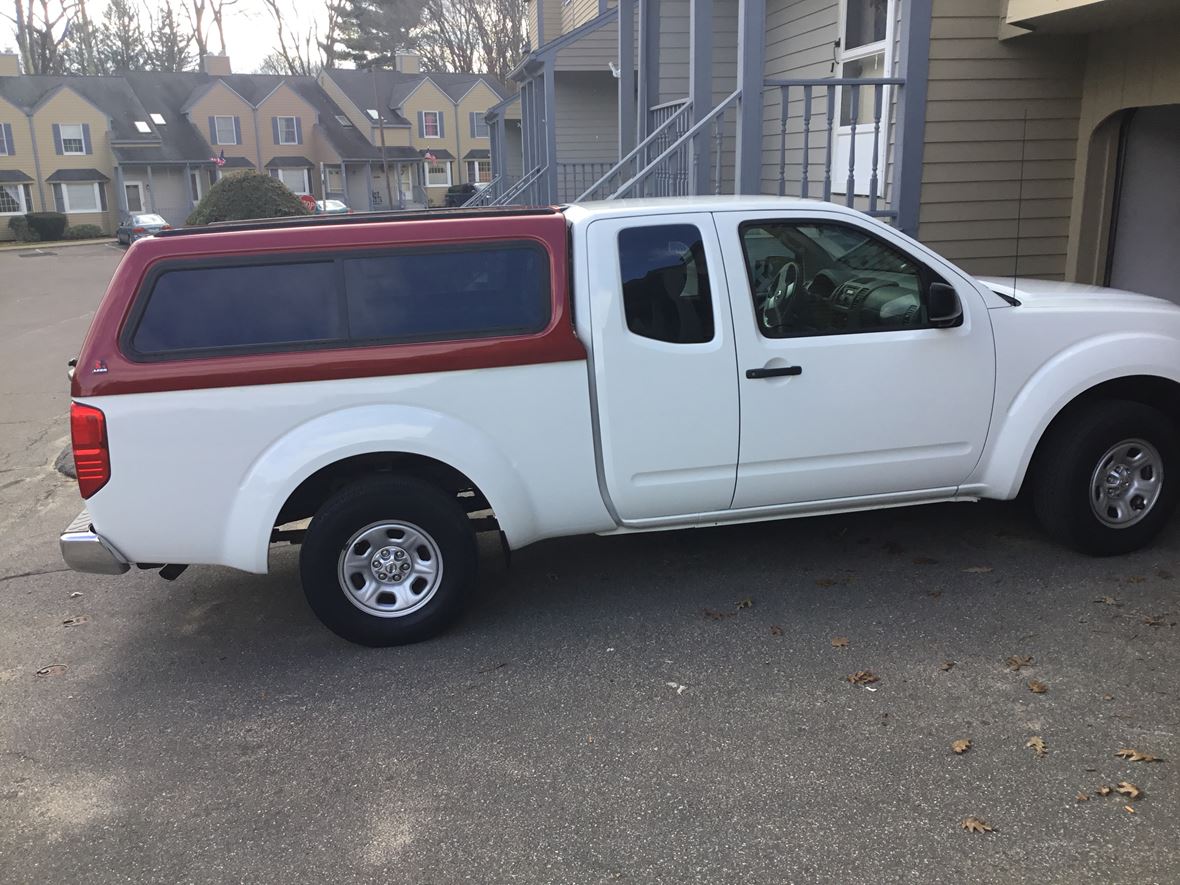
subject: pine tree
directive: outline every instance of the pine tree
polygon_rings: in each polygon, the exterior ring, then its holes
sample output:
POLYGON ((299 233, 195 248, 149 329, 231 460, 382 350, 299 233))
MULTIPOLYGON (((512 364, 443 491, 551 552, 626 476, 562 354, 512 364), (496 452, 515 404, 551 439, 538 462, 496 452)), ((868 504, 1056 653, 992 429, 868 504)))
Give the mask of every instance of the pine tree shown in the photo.
POLYGON ((426 0, 346 0, 341 11, 339 41, 341 48, 336 57, 354 62, 358 67, 391 66, 396 52, 410 43, 410 32, 418 25, 426 0))
POLYGON ((111 0, 104 13, 102 25, 99 30, 96 52, 99 68, 106 73, 115 74, 130 71, 141 71, 147 69, 147 42, 142 28, 138 4, 132 0, 111 0))
POLYGON ((153 24, 148 44, 147 56, 151 70, 167 72, 179 72, 189 70, 196 63, 191 50, 193 38, 181 25, 176 16, 170 0, 164 0, 158 19, 153 24))

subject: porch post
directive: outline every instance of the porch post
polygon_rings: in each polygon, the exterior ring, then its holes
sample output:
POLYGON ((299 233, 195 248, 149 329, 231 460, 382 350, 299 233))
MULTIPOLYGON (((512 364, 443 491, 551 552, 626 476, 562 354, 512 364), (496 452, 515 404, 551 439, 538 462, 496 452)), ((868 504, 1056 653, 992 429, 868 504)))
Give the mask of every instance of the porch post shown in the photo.
POLYGON ((342 188, 346 204, 351 198, 349 191, 347 171, 347 164, 342 160, 340 165, 342 188))
POLYGON ((660 15, 659 0, 638 0, 638 42, 637 87, 637 143, 647 137, 650 133, 649 109, 659 103, 659 19, 660 15))
POLYGON ((191 164, 186 164, 184 168, 184 179, 183 186, 186 197, 186 205, 189 215, 195 208, 192 191, 192 173, 191 164))
POLYGON ((394 173, 397 183, 398 209, 405 209, 405 196, 402 185, 402 177, 401 173, 403 164, 399 163, 394 163, 394 173))
POLYGON ((128 210, 126 199, 126 192, 124 176, 122 166, 117 164, 115 167, 116 189, 116 203, 119 208, 121 216, 127 214, 128 210))
POLYGON ((618 0, 618 61, 620 72, 618 83, 618 103, 619 156, 620 160, 636 146, 635 20, 635 0, 618 0))
POLYGON ((765 0, 739 0, 738 31, 738 72, 737 87, 741 94, 738 100, 736 142, 735 192, 742 194, 757 194, 761 192, 761 156, 763 137, 763 100, 765 33, 765 0))
MULTIPOLYGON (((713 0, 690 0, 689 45, 689 92, 688 97, 692 104, 690 113, 693 126, 704 119, 713 108, 712 60, 713 0)), ((712 135, 709 127, 705 127, 692 139, 688 187, 688 192, 694 195, 709 194, 710 165, 709 158, 712 135)))
POLYGON ((374 210, 372 167, 371 161, 365 166, 366 178, 366 197, 370 211, 374 210))
POLYGON ((544 189, 546 203, 558 203, 557 183, 558 179, 556 126, 556 112, 554 59, 551 54, 546 60, 544 70, 544 122, 546 166, 546 178, 544 189))
POLYGON ((932 8, 932 0, 910 0, 903 4, 899 50, 905 84, 899 90, 896 113, 899 128, 895 135, 894 180, 891 184, 897 227, 915 239, 919 232, 922 168, 924 156, 924 134, 926 114, 932 8))
POLYGON ((147 166, 148 181, 149 201, 152 213, 157 213, 157 208, 152 167, 149 163, 147 166))

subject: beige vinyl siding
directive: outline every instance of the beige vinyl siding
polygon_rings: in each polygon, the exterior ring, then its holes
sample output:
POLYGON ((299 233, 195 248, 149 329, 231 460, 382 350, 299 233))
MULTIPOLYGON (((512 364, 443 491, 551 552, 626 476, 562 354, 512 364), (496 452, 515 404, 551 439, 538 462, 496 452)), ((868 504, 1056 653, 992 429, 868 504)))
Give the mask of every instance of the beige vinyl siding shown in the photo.
POLYGON ((552 40, 561 35, 563 26, 563 15, 562 0, 530 0, 526 14, 526 20, 528 31, 528 37, 531 48, 535 50, 552 40), (538 12, 543 12, 544 33, 541 35, 538 23, 538 12))
POLYGON ((1020 274, 1059 279, 1064 277, 1072 201, 1085 54, 1084 40, 1030 36, 1002 42, 997 38, 1004 0, 934 0, 919 236, 928 245, 975 274, 1020 274), (1025 154, 1019 249, 1016 240, 1022 145, 1025 154), (1023 118, 1028 111, 1027 140, 1023 118), (1019 268, 1013 265, 1019 251, 1019 268))
MULTIPOLYGON (((39 199, 36 178, 36 166, 33 155, 28 120, 23 111, 0 97, 0 125, 7 123, 11 128, 13 143, 8 147, 15 155, 0 154, 0 171, 20 171, 33 180, 28 183, 32 204, 25 207, 29 211, 38 211, 42 209, 39 199)), ((12 215, 0 215, 0 241, 10 240, 14 237, 8 226, 8 222, 12 215)), ((46 193, 47 198, 51 198, 51 193, 46 193)), ((48 208, 52 209, 52 202, 48 208)))
MULTIPOLYGON (((188 116, 202 137, 209 141, 210 135, 208 118, 212 116, 238 116, 241 133, 241 145, 212 145, 215 153, 224 150, 226 157, 243 157, 261 171, 260 151, 253 106, 219 80, 188 110, 188 116)), ((269 120, 267 120, 267 139, 269 140, 269 120)))
MULTIPOLYGON (((107 212, 72 212, 67 215, 69 225, 96 224, 103 228, 104 232, 113 233, 117 206, 114 190, 114 157, 110 147, 109 124, 106 115, 70 88, 63 88, 56 92, 35 110, 33 121, 42 174, 47 180, 55 171, 73 169, 96 169, 110 180, 102 185, 107 203, 107 212), (91 154, 56 155, 53 124, 88 124, 90 130, 91 154)), ((55 208, 53 184, 46 181, 44 185, 44 209, 51 211, 55 208)), ((37 199, 37 186, 33 184, 33 197, 37 199)), ((30 154, 27 161, 31 167, 33 161, 30 154)), ((26 171, 32 176, 36 174, 31 168, 26 171)))
POLYGON ((258 108, 259 145, 262 163, 261 171, 265 172, 267 163, 276 156, 302 156, 312 161, 315 166, 309 173, 312 193, 318 197, 322 196, 319 172, 319 162, 331 159, 319 154, 314 136, 317 117, 316 110, 287 85, 283 83, 262 101, 258 108), (272 120, 275 117, 296 117, 300 120, 301 142, 297 144, 275 144, 272 120))
POLYGON ((563 7, 563 32, 567 32, 597 17, 599 7, 598 0, 565 0, 563 7))

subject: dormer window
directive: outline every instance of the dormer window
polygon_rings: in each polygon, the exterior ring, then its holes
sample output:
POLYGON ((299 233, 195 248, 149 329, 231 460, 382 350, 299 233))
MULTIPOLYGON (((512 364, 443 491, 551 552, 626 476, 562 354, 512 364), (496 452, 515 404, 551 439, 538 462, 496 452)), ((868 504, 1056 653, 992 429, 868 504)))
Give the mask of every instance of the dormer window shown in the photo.
POLYGON ((137 120, 133 122, 139 134, 150 134, 152 130, 150 126, 144 121, 137 120))
POLYGON ((370 117, 374 121, 378 120, 378 113, 376 109, 367 109, 367 113, 370 117))
POLYGON ((156 113, 152 113, 150 116, 152 121, 155 125, 160 126, 166 125, 166 121, 162 114, 156 113))

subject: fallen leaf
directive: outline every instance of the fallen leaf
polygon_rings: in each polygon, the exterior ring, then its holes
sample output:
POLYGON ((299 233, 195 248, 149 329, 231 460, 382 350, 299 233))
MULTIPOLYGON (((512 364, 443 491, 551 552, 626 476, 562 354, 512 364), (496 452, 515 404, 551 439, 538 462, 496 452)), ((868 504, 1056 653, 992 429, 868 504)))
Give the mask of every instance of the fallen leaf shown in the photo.
POLYGON ((1142 790, 1135 785, 1125 781, 1117 783, 1117 792, 1122 795, 1133 801, 1141 798, 1144 794, 1142 790))
POLYGON ((665 683, 667 687, 675 689, 677 694, 678 695, 682 694, 688 686, 673 681, 669 681, 665 683))
POLYGON ((1128 748, 1122 748, 1115 755, 1118 757, 1126 759, 1132 762, 1161 762, 1165 760, 1149 754, 1142 753, 1136 749, 1128 748))
POLYGON ((1026 742, 1025 747, 1033 749, 1037 757, 1043 757, 1047 755, 1046 745, 1042 737, 1038 736, 1033 736, 1026 742))
POLYGON ((43 677, 59 675, 63 673, 68 669, 67 665, 61 664, 53 664, 39 669, 34 673, 38 677, 43 677))
POLYGON ((870 671, 858 671, 845 679, 852 684, 866 686, 875 683, 879 681, 879 677, 874 674, 870 671))
POLYGON ((1104 694, 1101 698, 1105 701, 1110 701, 1114 699, 1114 696, 1110 694, 1104 694))
POLYGON ((1146 580, 1145 576, 1135 575, 1125 577, 1124 582, 1130 584, 1136 584, 1145 582, 1146 580))
POLYGON ((1035 659, 1031 656, 1012 655, 1007 658, 1005 662, 1007 668, 1013 671, 1019 671, 1022 667, 1031 666, 1035 659))
POLYGON ((1084 792, 1079 792, 1076 797, 1076 802, 1084 802, 1089 801, 1089 795, 1084 792))
POLYGON ((1104 797, 1109 795, 1113 792, 1112 788, 1106 785, 1104 785, 1099 787, 1096 791, 1098 795, 1104 797))
POLYGON ((1154 627, 1166 626, 1168 623, 1166 619, 1167 613, 1153 616, 1145 616, 1141 619, 1143 624, 1154 627))
POLYGON ((951 747, 953 752, 960 755, 968 751, 972 745, 972 741, 969 739, 960 739, 952 742, 951 747))
POLYGON ((68 627, 80 625, 84 624, 88 622, 88 617, 84 615, 80 615, 64 619, 62 622, 62 626, 68 627))
POLYGON ((1109 596, 1103 596, 1094 600, 1094 602, 1110 606, 1120 607, 1123 604, 1114 597, 1107 595, 1109 596))
POLYGON ((848 637, 838 636, 831 639, 831 646, 835 648, 847 648, 849 645, 848 637))
POLYGON ((990 566, 975 566, 973 567, 969 567, 962 570, 964 573, 973 574, 986 574, 992 572, 994 569, 990 566))
POLYGON ((1030 680, 1028 683, 1028 687, 1031 692, 1037 694, 1042 694, 1048 692, 1048 686, 1044 683, 1038 680, 1030 680))
POLYGON ((972 816, 964 819, 961 823, 962 829, 968 832, 973 832, 982 833, 993 832, 993 828, 985 820, 972 816))
POLYGON ((735 612, 722 612, 706 608, 701 611, 705 617, 711 620, 718 621, 727 618, 734 617, 735 612))
POLYGON ((1123 807, 1126 812, 1132 814, 1136 813, 1134 808, 1130 805, 1124 805, 1123 807))
POLYGON ((913 557, 913 563, 917 565, 929 565, 938 564, 939 560, 926 556, 913 557))
POLYGON ((752 599, 748 597, 736 603, 736 608, 741 609, 747 609, 752 607, 754 603, 752 599))
POLYGON ((69 598, 73 599, 82 597, 83 593, 79 591, 75 591, 69 594, 69 598))
POLYGON ((956 662, 951 660, 944 660, 940 666, 940 669, 945 672, 951 670, 955 666, 956 662))
POLYGON ((770 629, 771 636, 782 636, 784 631, 782 627, 778 625, 772 625, 770 629))

